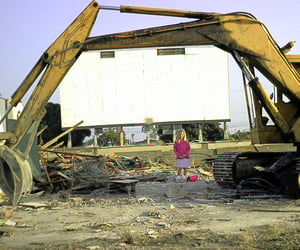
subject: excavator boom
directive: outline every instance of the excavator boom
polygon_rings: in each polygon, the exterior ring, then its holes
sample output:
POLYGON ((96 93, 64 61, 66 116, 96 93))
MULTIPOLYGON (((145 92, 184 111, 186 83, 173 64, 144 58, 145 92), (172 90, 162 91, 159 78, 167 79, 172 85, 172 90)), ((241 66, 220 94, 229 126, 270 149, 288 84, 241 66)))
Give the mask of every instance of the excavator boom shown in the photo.
MULTIPOLYGON (((251 14, 245 13, 216 14, 210 13, 195 12, 191 14, 192 17, 201 16, 200 20, 172 25, 119 33, 89 38, 83 47, 83 50, 106 50, 126 48, 170 46, 201 45, 208 44, 214 45, 232 54, 243 71, 248 78, 249 84, 261 104, 266 110, 276 126, 271 132, 275 137, 277 141, 285 142, 291 140, 291 137, 298 138, 294 143, 299 143, 299 131, 294 129, 296 124, 299 122, 297 112, 300 100, 299 81, 299 74, 283 53, 263 23, 254 18, 251 14), (261 84, 252 72, 252 68, 256 69, 264 75, 275 87, 291 101, 288 105, 290 112, 286 112, 286 106, 281 101, 279 105, 274 104, 261 84)), ((124 11, 128 9, 131 13, 135 11, 138 13, 166 14, 175 15, 177 11, 171 10, 143 9, 136 7, 124 7, 119 10, 124 11)), ((261 138, 255 139, 259 143, 267 142, 267 138, 261 138)), ((182 12, 177 13, 181 16, 182 12)))
POLYGON ((35 66, 20 86, 13 95, 11 101, 11 103, 14 107, 22 98, 42 71, 46 68, 44 73, 26 105, 15 127, 13 132, 16 136, 16 142, 13 143, 15 147, 20 141, 31 125, 32 121, 37 117, 41 109, 47 102, 65 75, 72 66, 81 50, 82 45, 86 40, 89 35, 97 16, 99 9, 98 5, 94 0, 78 17, 56 40, 43 54, 35 66))
MULTIPOLYGON (((64 76, 68 71, 76 60, 80 53, 83 44, 89 35, 100 8, 96 1, 92 1, 87 7, 74 21, 55 41, 43 54, 36 64, 22 83, 12 96, 11 101, 11 105, 8 110, 17 105, 42 72, 44 72, 25 106, 12 131, 9 136, 9 140, 6 140, 4 145, 0 147, 0 188, 12 199, 12 203, 16 204, 24 193, 30 192, 32 188, 32 175, 37 175, 40 171, 40 166, 30 159, 30 154, 39 124, 44 114, 44 106, 52 95, 64 76), (26 144, 25 147, 21 144, 26 144)), ((6 133, 0 135, 1 140, 8 138, 6 133)))

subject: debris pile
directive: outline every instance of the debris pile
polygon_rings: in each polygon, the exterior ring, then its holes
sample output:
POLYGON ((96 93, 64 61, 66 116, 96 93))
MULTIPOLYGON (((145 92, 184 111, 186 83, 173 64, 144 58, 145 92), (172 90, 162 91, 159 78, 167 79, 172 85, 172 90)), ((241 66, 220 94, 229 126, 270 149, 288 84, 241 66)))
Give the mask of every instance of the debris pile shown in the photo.
MULTIPOLYGON (((114 155, 82 156, 82 154, 74 154, 71 156, 65 156, 55 161, 42 160, 43 168, 42 177, 35 180, 36 192, 40 191, 57 192, 61 190, 71 190, 72 193, 90 193, 96 190, 103 188, 110 191, 115 187, 127 191, 130 186, 130 191, 133 191, 134 184, 139 181, 162 181, 164 182, 172 180, 176 174, 176 166, 166 159, 161 157, 157 158, 154 163, 149 159, 145 160, 137 156, 131 157, 127 157, 114 155)), ((191 171, 195 174, 199 175, 199 179, 212 179, 212 171, 210 166, 204 164, 201 166, 192 166, 191 171)))

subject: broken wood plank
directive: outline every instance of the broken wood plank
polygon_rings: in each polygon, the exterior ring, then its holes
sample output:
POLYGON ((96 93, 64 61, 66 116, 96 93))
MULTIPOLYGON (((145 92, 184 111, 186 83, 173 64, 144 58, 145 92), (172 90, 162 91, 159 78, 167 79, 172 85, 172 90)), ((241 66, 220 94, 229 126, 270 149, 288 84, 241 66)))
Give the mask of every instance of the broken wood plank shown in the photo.
POLYGON ((57 175, 59 175, 66 179, 67 180, 72 180, 72 178, 66 175, 59 171, 58 170, 57 175))

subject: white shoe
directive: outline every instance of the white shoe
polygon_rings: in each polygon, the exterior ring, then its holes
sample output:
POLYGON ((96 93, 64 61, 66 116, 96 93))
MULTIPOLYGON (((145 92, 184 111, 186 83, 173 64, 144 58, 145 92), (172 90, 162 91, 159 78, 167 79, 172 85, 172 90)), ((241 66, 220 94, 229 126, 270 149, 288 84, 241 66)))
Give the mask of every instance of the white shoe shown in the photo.
POLYGON ((181 182, 187 182, 187 177, 185 176, 183 176, 181 182))
POLYGON ((180 182, 181 179, 180 176, 177 176, 175 180, 175 182, 180 182))

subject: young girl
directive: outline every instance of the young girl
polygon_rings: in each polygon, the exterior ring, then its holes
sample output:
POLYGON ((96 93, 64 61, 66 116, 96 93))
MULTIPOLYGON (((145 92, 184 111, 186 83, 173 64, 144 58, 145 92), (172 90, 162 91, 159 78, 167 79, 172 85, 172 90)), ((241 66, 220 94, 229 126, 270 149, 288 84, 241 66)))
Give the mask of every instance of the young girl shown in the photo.
POLYGON ((177 173, 176 182, 183 181, 183 182, 187 181, 187 171, 191 164, 190 157, 190 144, 188 143, 186 134, 185 130, 181 129, 177 131, 176 136, 176 141, 173 146, 175 155, 176 155, 177 167, 178 168, 177 173), (181 177, 183 171, 183 175, 181 179, 181 177))

